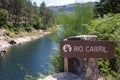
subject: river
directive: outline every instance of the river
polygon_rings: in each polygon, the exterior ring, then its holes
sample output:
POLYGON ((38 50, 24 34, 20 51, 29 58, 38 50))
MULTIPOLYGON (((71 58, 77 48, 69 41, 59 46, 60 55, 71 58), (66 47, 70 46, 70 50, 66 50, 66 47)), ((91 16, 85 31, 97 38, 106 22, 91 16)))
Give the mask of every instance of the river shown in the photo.
POLYGON ((22 65, 29 70, 30 74, 36 77, 38 77, 38 73, 41 73, 46 75, 47 73, 48 68, 49 70, 49 66, 48 62, 49 64, 50 53, 51 55, 54 51, 55 43, 51 41, 48 37, 45 37, 25 43, 21 45, 12 46, 9 50, 8 48, 8 52, 4 54, 4 58, 1 60, 0 61, 0 80, 24 80, 24 74, 17 65, 18 64, 22 65))

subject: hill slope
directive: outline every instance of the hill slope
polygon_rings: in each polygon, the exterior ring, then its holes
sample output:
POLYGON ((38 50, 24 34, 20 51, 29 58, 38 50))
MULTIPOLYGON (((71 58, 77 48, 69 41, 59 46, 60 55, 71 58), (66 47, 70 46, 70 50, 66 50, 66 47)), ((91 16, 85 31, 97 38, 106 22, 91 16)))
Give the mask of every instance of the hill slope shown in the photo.
MULTIPOLYGON (((74 10, 74 5, 76 4, 68 4, 70 5, 57 6, 53 6, 47 7, 55 13, 55 14, 60 12, 64 13, 73 12, 74 10)), ((89 2, 87 3, 76 3, 80 6, 82 6, 86 4, 90 4, 92 8, 95 6, 95 2, 89 2)))

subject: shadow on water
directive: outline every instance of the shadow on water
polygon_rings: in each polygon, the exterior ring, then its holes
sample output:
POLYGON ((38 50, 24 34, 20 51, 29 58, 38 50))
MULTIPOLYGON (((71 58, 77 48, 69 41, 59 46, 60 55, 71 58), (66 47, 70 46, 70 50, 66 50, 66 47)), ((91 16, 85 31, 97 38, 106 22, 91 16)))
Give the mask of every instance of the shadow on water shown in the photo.
POLYGON ((12 46, 4 56, 4 59, 0 60, 0 80, 23 80, 24 76, 24 73, 20 70, 16 64, 17 64, 17 63, 22 65, 30 71, 31 75, 35 76, 35 77, 39 76, 37 75, 40 71, 43 74, 47 74, 46 70, 49 69, 49 64, 48 66, 50 54, 52 54, 54 50, 52 49, 55 47, 55 43, 51 41, 48 37, 43 37, 43 38, 32 41, 21 45, 12 46))

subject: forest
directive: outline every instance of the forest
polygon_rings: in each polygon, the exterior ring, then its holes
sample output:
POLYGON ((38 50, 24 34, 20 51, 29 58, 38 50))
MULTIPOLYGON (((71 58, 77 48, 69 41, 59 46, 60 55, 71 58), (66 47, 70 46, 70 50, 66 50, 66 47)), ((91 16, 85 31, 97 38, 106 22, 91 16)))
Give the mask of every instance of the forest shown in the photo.
POLYGON ((0 0, 0 26, 1 30, 3 28, 7 30, 6 35, 13 37, 21 32, 32 32, 32 30, 41 30, 39 29, 46 30, 48 28, 52 27, 55 23, 55 19, 53 13, 52 15, 52 11, 46 7, 45 2, 41 3, 42 4, 38 7, 35 1, 33 4, 30 0, 0 0))

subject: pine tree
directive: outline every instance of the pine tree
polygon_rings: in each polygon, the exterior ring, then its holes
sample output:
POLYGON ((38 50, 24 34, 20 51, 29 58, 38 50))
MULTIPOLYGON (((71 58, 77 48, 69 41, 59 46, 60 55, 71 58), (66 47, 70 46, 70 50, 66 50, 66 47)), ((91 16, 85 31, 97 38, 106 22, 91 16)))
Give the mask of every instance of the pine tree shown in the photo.
POLYGON ((46 28, 51 27, 54 22, 54 20, 55 20, 51 10, 47 8, 44 1, 41 3, 41 4, 39 9, 41 18, 42 18, 42 22, 43 26, 42 29, 48 29, 46 28))
POLYGON ((102 17, 104 14, 111 13, 117 14, 115 13, 120 13, 120 0, 100 0, 100 2, 96 3, 95 10, 94 10, 97 16, 100 15, 102 17))

